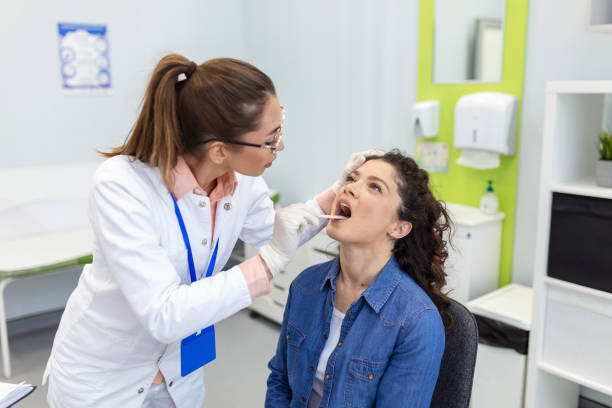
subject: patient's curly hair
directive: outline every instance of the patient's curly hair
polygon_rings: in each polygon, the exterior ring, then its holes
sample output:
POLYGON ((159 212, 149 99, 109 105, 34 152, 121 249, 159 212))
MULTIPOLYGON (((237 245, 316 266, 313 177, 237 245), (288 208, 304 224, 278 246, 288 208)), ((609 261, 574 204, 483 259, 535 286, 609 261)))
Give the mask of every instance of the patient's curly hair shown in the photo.
POLYGON ((436 199, 429 187, 429 174, 424 170, 419 168, 413 159, 404 155, 399 150, 395 149, 380 156, 370 156, 366 160, 382 160, 390 164, 395 168, 398 179, 398 190, 402 203, 398 210, 398 218, 412 223, 412 229, 409 234, 395 242, 393 253, 401 269, 409 275, 430 297, 438 309, 448 331, 452 326, 453 320, 447 311, 450 303, 447 293, 443 293, 442 289, 446 283, 446 274, 444 268, 444 264, 448 256, 446 239, 451 235, 452 222, 446 209, 445 203, 436 199))

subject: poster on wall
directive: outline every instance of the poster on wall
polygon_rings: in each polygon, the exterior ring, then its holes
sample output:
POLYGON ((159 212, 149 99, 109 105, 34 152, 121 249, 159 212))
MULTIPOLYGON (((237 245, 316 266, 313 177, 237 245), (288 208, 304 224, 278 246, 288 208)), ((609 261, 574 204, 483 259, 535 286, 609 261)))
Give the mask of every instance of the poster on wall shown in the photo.
POLYGON ((418 165, 423 169, 430 172, 447 173, 448 171, 449 148, 448 143, 438 142, 419 142, 416 147, 416 160, 418 165))
POLYGON ((58 36, 60 67, 63 93, 80 95, 107 94, 111 92, 111 82, 109 48, 107 36, 107 27, 103 25, 98 25, 67 23, 58 23, 58 36))

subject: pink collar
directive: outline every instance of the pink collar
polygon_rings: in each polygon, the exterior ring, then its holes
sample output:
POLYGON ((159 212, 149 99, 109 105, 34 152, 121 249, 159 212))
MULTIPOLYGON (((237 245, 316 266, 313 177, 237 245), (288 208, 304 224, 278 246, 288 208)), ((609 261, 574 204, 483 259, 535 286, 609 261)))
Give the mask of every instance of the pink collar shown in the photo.
MULTIPOLYGON (((179 156, 177 160, 177 164, 173 170, 174 178, 174 184, 173 193, 176 199, 178 200, 188 193, 192 193, 198 195, 206 196, 205 191, 199 186, 195 177, 183 157, 179 156)), ((215 187, 210 193, 209 198, 212 204, 218 201, 222 198, 229 195, 233 195, 238 183, 236 175, 232 170, 217 178, 215 187)))

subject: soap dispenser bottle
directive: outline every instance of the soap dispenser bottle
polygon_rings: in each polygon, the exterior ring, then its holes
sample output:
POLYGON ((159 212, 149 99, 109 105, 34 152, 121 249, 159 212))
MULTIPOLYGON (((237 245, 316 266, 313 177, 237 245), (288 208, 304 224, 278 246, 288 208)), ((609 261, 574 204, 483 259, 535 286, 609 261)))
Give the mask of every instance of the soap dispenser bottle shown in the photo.
POLYGON ((494 180, 488 180, 488 186, 486 190, 485 194, 483 194, 480 200, 480 209, 485 213, 490 214, 494 214, 498 212, 499 204, 497 196, 494 193, 492 185, 494 180))

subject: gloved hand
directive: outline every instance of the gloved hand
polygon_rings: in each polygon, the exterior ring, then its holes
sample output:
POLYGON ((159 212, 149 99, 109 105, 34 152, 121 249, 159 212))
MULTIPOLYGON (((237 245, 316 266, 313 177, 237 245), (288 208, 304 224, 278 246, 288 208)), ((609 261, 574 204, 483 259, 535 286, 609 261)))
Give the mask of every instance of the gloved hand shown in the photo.
POLYGON ((332 186, 333 191, 337 194, 340 188, 344 185, 346 181, 348 176, 365 162, 366 157, 371 156, 382 156, 385 152, 378 150, 373 149, 365 151, 354 153, 350 156, 342 172, 340 177, 332 186))
POLYGON ((319 213, 317 209, 304 203, 296 203, 280 209, 276 211, 273 237, 271 243, 260 248, 259 254, 262 258, 273 276, 274 276, 288 264, 294 257, 298 247, 301 235, 304 231, 307 224, 316 225, 319 221, 318 217, 319 213))

